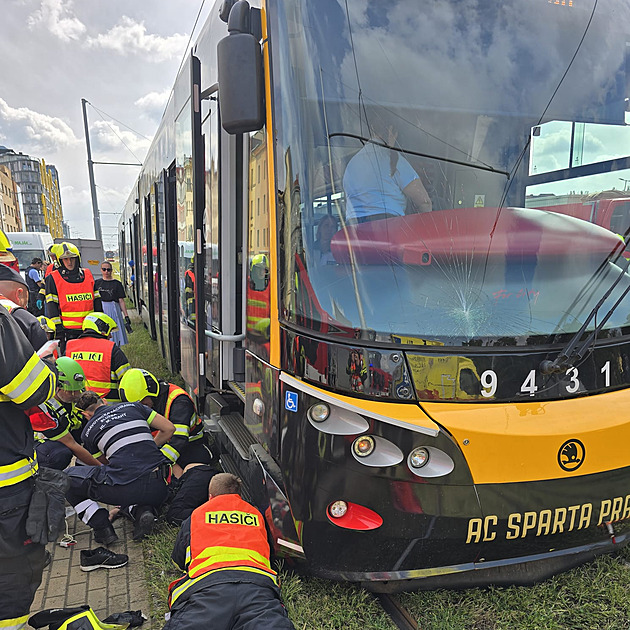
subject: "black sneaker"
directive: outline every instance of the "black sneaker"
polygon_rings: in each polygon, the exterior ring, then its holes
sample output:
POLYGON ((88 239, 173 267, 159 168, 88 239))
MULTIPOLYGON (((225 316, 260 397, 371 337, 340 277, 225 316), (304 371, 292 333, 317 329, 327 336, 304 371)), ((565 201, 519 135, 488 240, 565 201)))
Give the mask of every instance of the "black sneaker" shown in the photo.
POLYGON ((94 540, 98 543, 106 545, 109 545, 117 541, 118 541, 118 537, 113 527, 110 522, 107 527, 95 529, 93 531, 94 540))
POLYGON ((145 506, 140 506, 133 511, 137 513, 134 516, 134 522, 133 541, 140 541, 152 533, 156 519, 155 514, 152 508, 145 506))
POLYGON ((80 567, 82 571, 91 571, 100 568, 110 569, 124 567, 128 562, 128 556, 124 554, 117 554, 103 547, 99 547, 93 550, 81 550, 80 557, 80 567))

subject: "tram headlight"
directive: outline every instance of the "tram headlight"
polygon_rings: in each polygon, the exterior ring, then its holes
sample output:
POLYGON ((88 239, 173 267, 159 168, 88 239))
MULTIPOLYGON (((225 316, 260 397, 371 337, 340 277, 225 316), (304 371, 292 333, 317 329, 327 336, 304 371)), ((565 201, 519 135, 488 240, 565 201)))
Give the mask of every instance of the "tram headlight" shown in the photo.
POLYGON ((319 423, 327 420, 330 414, 330 407, 325 403, 321 402, 315 404, 310 407, 308 411, 308 415, 312 421, 319 423))
POLYGON ((409 456, 409 464, 414 468, 421 468, 427 464, 430 456, 429 452, 426 448, 422 447, 418 447, 411 452, 409 456))
POLYGON ((375 442, 374 438, 368 435, 363 435, 365 436, 358 437, 354 442, 352 447, 355 454, 359 457, 366 457, 370 455, 374 450, 375 446, 375 442))
POLYGON ((336 518, 341 518, 346 514, 348 507, 347 502, 340 500, 332 503, 329 507, 329 512, 331 517, 336 518))

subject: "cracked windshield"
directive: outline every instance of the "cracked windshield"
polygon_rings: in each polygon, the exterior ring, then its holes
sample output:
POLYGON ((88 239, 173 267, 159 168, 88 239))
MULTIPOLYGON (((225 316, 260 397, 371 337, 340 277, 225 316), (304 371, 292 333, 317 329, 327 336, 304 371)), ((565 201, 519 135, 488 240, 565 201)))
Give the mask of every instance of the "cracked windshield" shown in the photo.
POLYGON ((625 246, 630 228, 630 141, 628 102, 630 7, 627 1, 559 0, 434 2, 418 13, 412 0, 346 2, 335 0, 314 7, 305 0, 286 0, 268 16, 276 45, 271 52, 277 120, 276 168, 281 232, 282 314, 288 322, 327 334, 387 342, 447 345, 498 343, 517 346, 561 339, 577 332, 597 305, 590 331, 609 313, 599 336, 626 334, 630 301, 625 246))

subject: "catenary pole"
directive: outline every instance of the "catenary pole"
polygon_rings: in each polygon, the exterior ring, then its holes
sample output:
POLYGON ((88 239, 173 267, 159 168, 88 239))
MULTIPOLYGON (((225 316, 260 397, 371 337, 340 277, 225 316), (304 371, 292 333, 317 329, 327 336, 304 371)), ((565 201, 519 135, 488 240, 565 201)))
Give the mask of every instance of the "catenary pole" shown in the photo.
POLYGON ((96 189, 94 178, 93 164, 91 152, 86 107, 87 101, 83 98, 81 99, 82 105, 84 126, 86 142, 88 171, 91 194, 94 226, 95 239, 102 241, 102 234, 99 210, 98 205, 96 189))

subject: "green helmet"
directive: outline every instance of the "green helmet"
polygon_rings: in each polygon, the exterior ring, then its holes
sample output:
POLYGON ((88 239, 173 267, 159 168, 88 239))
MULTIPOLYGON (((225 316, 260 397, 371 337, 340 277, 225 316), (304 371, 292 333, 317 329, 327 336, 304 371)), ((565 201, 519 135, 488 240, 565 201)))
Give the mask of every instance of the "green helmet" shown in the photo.
POLYGON ((119 385, 119 393, 123 401, 130 402, 139 402, 148 396, 153 397, 157 397, 159 393, 159 384, 154 375, 143 369, 133 368, 124 373, 119 385))
POLYGON ((82 329, 84 332, 91 331, 95 332, 105 337, 109 337, 112 332, 118 328, 116 321, 105 313, 99 312, 92 312, 85 317, 82 325, 82 329))
POLYGON ((80 391, 85 389, 86 381, 84 371, 78 362, 71 358, 63 356, 56 359, 56 365, 58 372, 58 383, 59 387, 66 391, 80 391))

